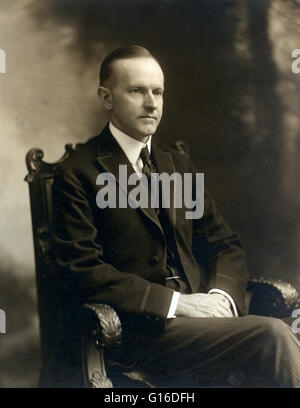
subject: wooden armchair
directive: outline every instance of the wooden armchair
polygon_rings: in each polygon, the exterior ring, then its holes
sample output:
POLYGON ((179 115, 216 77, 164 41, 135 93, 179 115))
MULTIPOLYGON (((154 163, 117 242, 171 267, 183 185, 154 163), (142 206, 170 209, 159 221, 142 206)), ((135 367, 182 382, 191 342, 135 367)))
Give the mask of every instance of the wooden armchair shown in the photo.
MULTIPOLYGON (((68 156, 73 150, 72 145, 67 144, 65 152, 61 159, 54 163, 43 162, 43 151, 38 148, 31 149, 26 156, 28 174, 25 178, 29 185, 35 258, 40 328, 42 364, 40 378, 40 386, 55 386, 56 369, 54 356, 59 349, 62 360, 66 350, 64 350, 60 338, 63 323, 61 317, 61 297, 60 288, 55 275, 55 267, 52 259, 51 232, 50 228, 52 212, 52 186, 55 172, 57 168, 68 156), (51 376, 55 378, 53 382, 48 383, 51 376)), ((85 304, 82 311, 81 340, 81 354, 82 360, 80 377, 82 376, 84 387, 109 388, 114 386, 141 387, 159 386, 159 382, 151 381, 141 372, 136 370, 134 363, 127 365, 121 364, 117 358, 122 338, 122 327, 118 316, 111 306, 103 304, 85 304)), ((262 279, 251 279, 248 286, 248 313, 282 318, 291 316, 292 309, 300 308, 300 299, 296 290, 289 283, 262 279)))

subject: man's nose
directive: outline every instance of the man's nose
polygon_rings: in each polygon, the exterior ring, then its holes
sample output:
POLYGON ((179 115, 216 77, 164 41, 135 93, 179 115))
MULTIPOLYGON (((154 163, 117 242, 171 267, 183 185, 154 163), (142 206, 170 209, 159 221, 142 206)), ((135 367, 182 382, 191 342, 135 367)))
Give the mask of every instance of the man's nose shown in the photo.
POLYGON ((157 107, 157 102, 155 97, 152 92, 147 92, 145 96, 144 102, 144 106, 149 109, 156 109, 157 107))

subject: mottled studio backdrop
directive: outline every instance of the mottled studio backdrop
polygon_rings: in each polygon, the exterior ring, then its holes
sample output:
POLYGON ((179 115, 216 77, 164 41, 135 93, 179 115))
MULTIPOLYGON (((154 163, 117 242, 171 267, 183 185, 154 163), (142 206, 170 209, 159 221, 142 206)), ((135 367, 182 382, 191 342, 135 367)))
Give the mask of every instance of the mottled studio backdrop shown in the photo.
POLYGON ((291 52, 300 47, 300 2, 296 0, 104 0, 0 0, 0 48, 6 52, 6 74, 0 73, 0 178, 1 225, 0 232, 0 308, 5 310, 7 318, 7 334, 0 334, 0 387, 34 387, 37 383, 39 360, 38 324, 28 187, 24 180, 26 172, 24 158, 27 150, 36 146, 45 149, 45 160, 54 161, 62 154, 64 143, 83 141, 100 130, 107 120, 96 98, 98 65, 104 55, 117 46, 133 43, 147 46, 162 63, 166 76, 165 112, 160 132, 166 140, 180 138, 189 142, 194 162, 205 172, 206 182, 227 219, 240 234, 248 253, 251 276, 265 275, 289 280, 300 289, 300 194, 299 190, 300 156, 300 75, 291 71, 291 52))

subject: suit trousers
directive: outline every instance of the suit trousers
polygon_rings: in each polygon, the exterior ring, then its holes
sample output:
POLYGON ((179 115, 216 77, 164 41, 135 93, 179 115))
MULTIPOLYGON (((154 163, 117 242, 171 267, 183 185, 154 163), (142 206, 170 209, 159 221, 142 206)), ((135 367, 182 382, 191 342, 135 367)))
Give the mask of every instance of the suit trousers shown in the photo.
POLYGON ((300 387, 300 343, 288 324, 276 318, 248 315, 243 317, 221 318, 198 318, 178 317, 166 320, 164 332, 141 353, 137 353, 137 366, 147 373, 150 381, 155 385, 166 387, 300 387))

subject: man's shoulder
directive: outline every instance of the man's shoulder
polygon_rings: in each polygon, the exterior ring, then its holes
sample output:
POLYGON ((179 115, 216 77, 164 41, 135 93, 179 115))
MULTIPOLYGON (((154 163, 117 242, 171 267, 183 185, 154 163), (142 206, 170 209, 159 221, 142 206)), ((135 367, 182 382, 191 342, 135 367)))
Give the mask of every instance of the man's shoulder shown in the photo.
POLYGON ((162 141, 155 142, 156 146, 161 150, 171 154, 179 155, 179 157, 181 157, 188 158, 190 153, 189 148, 187 144, 184 140, 176 140, 171 143, 161 142, 162 141))
POLYGON ((96 157, 97 148, 97 142, 99 135, 90 137, 86 142, 77 143, 66 159, 61 163, 57 166, 56 173, 56 178, 60 178, 66 176, 72 176, 79 177, 77 176, 93 173, 94 168, 93 163, 96 157))
POLYGON ((96 151, 97 141, 100 135, 96 135, 91 137, 84 142, 76 143, 76 144, 72 151, 66 159, 64 160, 63 165, 69 167, 77 167, 87 163, 85 162, 89 162, 92 160, 96 157, 96 151))
POLYGON ((162 151, 163 152, 167 153, 171 156, 176 168, 182 168, 185 172, 186 170, 190 165, 191 164, 189 150, 188 146, 185 141, 181 140, 175 140, 170 143, 160 142, 161 141, 154 143, 156 144, 156 148, 162 151))

